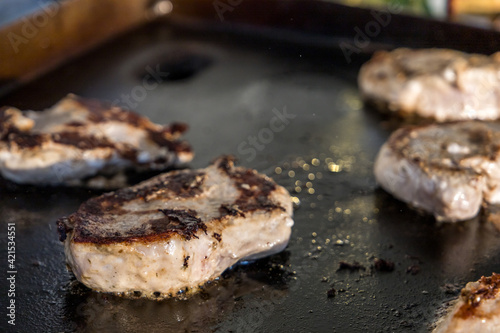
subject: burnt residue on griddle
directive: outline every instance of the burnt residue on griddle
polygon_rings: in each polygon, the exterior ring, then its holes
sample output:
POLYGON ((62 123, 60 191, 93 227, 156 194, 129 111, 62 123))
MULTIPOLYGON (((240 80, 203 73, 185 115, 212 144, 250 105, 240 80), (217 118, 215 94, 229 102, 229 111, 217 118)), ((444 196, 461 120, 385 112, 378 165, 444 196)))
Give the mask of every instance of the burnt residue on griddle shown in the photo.
POLYGON ((330 288, 327 292, 327 297, 330 298, 334 298, 336 294, 336 289, 334 288, 330 288))
POLYGON ((464 288, 461 292, 460 298, 465 302, 457 311, 454 316, 459 318, 466 319, 472 316, 480 315, 476 310, 481 304, 483 300, 492 299, 496 298, 500 288, 500 274, 493 273, 492 276, 488 277, 482 276, 480 280, 475 284, 468 287, 464 288))
POLYGON ((395 267, 395 266, 394 262, 387 260, 386 260, 379 258, 375 258, 374 261, 374 267, 376 271, 383 272, 390 272, 394 271, 395 267))
POLYGON ((406 273, 409 274, 413 275, 417 275, 420 271, 421 269, 419 265, 412 265, 408 267, 407 268, 406 273))
POLYGON ((365 267, 355 260, 353 263, 349 263, 344 261, 340 261, 339 264, 337 271, 347 270, 354 271, 365 270, 365 267))

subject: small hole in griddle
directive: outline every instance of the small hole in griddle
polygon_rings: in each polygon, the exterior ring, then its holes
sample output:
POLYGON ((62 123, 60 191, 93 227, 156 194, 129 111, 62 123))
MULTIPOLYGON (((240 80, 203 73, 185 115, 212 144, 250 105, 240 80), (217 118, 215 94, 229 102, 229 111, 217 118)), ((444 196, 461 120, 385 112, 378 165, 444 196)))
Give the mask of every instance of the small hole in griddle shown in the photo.
POLYGON ((145 66, 141 68, 140 78, 149 82, 150 83, 167 83, 175 81, 181 81, 186 80, 195 76, 207 68, 212 64, 213 60, 210 56, 192 51, 180 50, 175 50, 157 57, 145 66))

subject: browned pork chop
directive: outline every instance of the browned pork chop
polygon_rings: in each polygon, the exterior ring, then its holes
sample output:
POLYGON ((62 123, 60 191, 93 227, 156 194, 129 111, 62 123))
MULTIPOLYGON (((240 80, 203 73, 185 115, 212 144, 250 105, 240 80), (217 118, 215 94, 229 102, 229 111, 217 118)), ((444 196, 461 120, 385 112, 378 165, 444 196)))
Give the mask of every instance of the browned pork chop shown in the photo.
POLYGON ((179 138, 186 129, 185 124, 173 124, 169 126, 163 126, 153 123, 146 118, 125 110, 94 100, 85 99, 74 95, 69 95, 51 108, 41 112, 29 111, 21 111, 15 108, 0 108, 0 175, 6 179, 20 184, 77 186, 84 185, 96 188, 116 188, 125 186, 127 181, 124 175, 124 170, 142 171, 159 170, 189 162, 193 156, 190 146, 179 138))
POLYGON ((437 326, 433 333, 491 333, 498 332, 500 328, 500 274, 493 273, 490 277, 482 277, 476 282, 469 282, 461 292, 460 297, 447 316, 438 322, 437 326))
POLYGON ((426 118, 433 118, 438 121, 479 119, 484 120, 492 120, 500 118, 500 53, 489 56, 474 54, 468 54, 457 51, 444 49, 423 49, 419 50, 397 49, 391 52, 382 51, 376 53, 370 61, 363 65, 360 71, 358 81, 362 95, 368 101, 372 102, 382 110, 396 112, 403 116, 415 115, 426 118))
POLYGON ((125 295, 134 295, 140 293, 143 297, 156 298, 167 297, 182 290, 193 289, 217 277, 226 269, 241 260, 255 259, 282 251, 289 241, 292 224, 292 201, 286 189, 275 184, 271 179, 252 170, 234 166, 231 158, 224 156, 205 169, 175 171, 163 174, 132 187, 105 194, 84 203, 77 212, 58 221, 61 238, 64 242, 67 261, 78 280, 94 290, 125 295))
POLYGON ((475 216, 480 209, 482 203, 496 204, 500 203, 500 124, 477 121, 462 122, 402 128, 393 133, 381 149, 376 159, 374 170, 377 181, 381 187, 399 199, 433 214, 438 219, 448 221, 466 220, 475 216))

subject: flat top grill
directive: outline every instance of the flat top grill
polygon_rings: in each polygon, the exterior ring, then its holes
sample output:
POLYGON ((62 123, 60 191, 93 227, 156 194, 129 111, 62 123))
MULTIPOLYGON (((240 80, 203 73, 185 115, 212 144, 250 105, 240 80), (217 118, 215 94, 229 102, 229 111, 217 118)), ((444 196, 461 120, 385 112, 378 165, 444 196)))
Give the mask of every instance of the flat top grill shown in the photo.
MULTIPOLYGON (((48 107, 70 92, 86 97, 103 99, 131 108, 159 123, 182 121, 191 125, 187 137, 197 154, 190 167, 202 167, 221 154, 234 154, 242 165, 255 168, 271 176, 300 201, 289 246, 283 253, 251 263, 236 266, 203 292, 187 300, 168 300, 164 301, 130 300, 91 291, 76 281, 65 267, 63 247, 57 238, 55 221, 60 217, 74 212, 82 202, 98 193, 80 189, 20 187, 16 190, 0 189, 0 217, 4 226, 10 221, 16 223, 16 293, 17 319, 15 328, 8 326, 4 318, 0 323, 4 330, 26 332, 87 332, 104 331, 141 332, 347 332, 426 331, 446 302, 456 297, 465 283, 499 270, 499 232, 481 217, 470 221, 452 224, 439 224, 432 218, 415 212, 377 187, 372 170, 375 155, 390 133, 386 119, 364 106, 360 98, 356 82, 360 61, 347 64, 341 52, 302 43, 279 42, 266 37, 193 30, 157 22, 131 32, 3 97, 0 104, 38 110, 48 107), (269 132, 271 119, 284 110, 290 115, 282 130, 269 132), (376 258, 395 262, 393 272, 378 272, 373 266, 376 258), (359 269, 339 269, 339 261, 361 264, 359 269), (152 71, 159 74, 148 87, 144 86, 143 78, 152 71), (259 145, 252 145, 250 137, 257 138, 259 145), (326 295, 333 287, 334 297, 326 295)), ((5 226, 0 232, 1 244, 6 244, 7 230, 5 226)), ((0 255, 7 258, 7 246, 1 246, 0 255)), ((9 289, 5 277, 1 283, 3 291, 9 289)))

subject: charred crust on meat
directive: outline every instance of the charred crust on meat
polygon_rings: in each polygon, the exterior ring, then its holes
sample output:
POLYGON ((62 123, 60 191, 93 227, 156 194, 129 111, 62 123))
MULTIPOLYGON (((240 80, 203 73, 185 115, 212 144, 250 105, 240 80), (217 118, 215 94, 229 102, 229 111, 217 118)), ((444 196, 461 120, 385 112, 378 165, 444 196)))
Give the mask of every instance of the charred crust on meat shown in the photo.
POLYGON ((227 204, 222 204, 219 208, 219 212, 221 217, 230 216, 245 217, 245 216, 244 212, 240 209, 239 209, 238 205, 232 204, 233 205, 227 204))
MULTIPOLYGON (((158 177, 154 183, 137 188, 127 188, 116 191, 98 198, 96 201, 101 201, 101 203, 96 203, 88 202, 91 204, 106 205, 112 207, 117 207, 126 202, 136 198, 140 198, 146 201, 155 198, 173 195, 182 198, 194 197, 202 192, 201 186, 202 186, 206 176, 205 172, 191 171, 187 172, 181 171, 179 172, 174 172, 162 177, 158 177)), ((99 211, 95 211, 96 215, 99 211)))
POLYGON ((56 133, 51 135, 53 142, 65 145, 75 146, 76 147, 83 150, 89 150, 99 148, 115 148, 115 145, 105 138, 104 137, 100 138, 90 135, 82 135, 77 132, 62 132, 56 133))
POLYGON ((152 141, 158 145, 167 147, 170 151, 181 152, 191 152, 191 148, 187 142, 175 140, 171 138, 172 132, 170 126, 161 130, 148 130, 148 135, 151 141, 152 141))
POLYGON ((170 124, 168 128, 171 134, 172 133, 174 135, 182 134, 187 131, 189 127, 186 123, 175 122, 171 124, 170 124))
POLYGON ((492 133, 489 131, 486 132, 482 130, 476 129, 473 130, 468 132, 469 140, 472 143, 478 145, 487 145, 491 143, 492 137, 492 133))
MULTIPOLYGON (((137 151, 126 146, 114 144, 104 137, 98 137, 77 132, 78 128, 86 126, 85 122, 79 121, 71 121, 64 124, 68 130, 52 134, 24 132, 19 129, 8 120, 12 118, 12 113, 8 111, 14 108, 4 107, 0 110, 0 140, 24 149, 40 147, 46 142, 51 141, 58 144, 72 146, 82 150, 90 150, 98 148, 107 148, 116 149, 122 157, 137 163, 137 151)), ((175 123, 163 127, 153 124, 147 119, 133 112, 125 110, 102 101, 84 98, 70 94, 66 99, 76 103, 87 111, 87 122, 98 123, 115 121, 128 124, 145 131, 150 140, 161 147, 166 147, 169 151, 177 153, 192 153, 189 143, 176 139, 188 129, 188 125, 181 123, 175 123)), ((21 112, 15 108, 13 112, 21 112)))
POLYGON ((223 241, 222 240, 222 238, 220 234, 219 233, 215 233, 215 231, 212 236, 214 238, 219 242, 223 241))
MULTIPOLYGON (((399 158, 404 159, 417 166, 426 174, 435 174, 443 171, 456 172, 462 172, 466 169, 461 165, 466 164, 468 159, 477 156, 493 161, 497 160, 500 150, 500 135, 497 134, 498 130, 497 124, 474 120, 464 122, 454 121, 438 125, 433 124, 429 125, 411 126, 401 128, 392 134, 387 142, 387 146, 392 153, 399 158), (459 147, 466 147, 467 151, 459 152, 454 152, 448 151, 452 144, 456 144, 459 147), (426 142, 432 142, 436 145, 429 151, 419 147, 426 142), (447 135, 448 132, 454 134, 449 137, 447 135)), ((468 171, 471 175, 480 175, 473 169, 469 168, 468 171)))
MULTIPOLYGON (((225 155, 227 156, 223 156, 217 160, 218 164, 217 163, 217 167, 229 175, 230 175, 231 171, 234 169, 235 157, 230 155, 225 155)), ((213 163, 217 162, 215 161, 211 162, 213 163)))
POLYGON ((206 235, 207 229, 205 223, 201 221, 201 219, 196 216, 196 212, 192 210, 183 210, 163 209, 158 210, 163 213, 167 218, 167 223, 160 223, 156 222, 151 225, 152 230, 156 233, 166 233, 170 231, 177 233, 183 236, 186 240, 190 240, 192 238, 199 238, 196 234, 200 228, 206 235))
POLYGON ((171 151, 178 152, 192 152, 191 148, 187 142, 175 140, 175 139, 188 129, 188 125, 183 123, 176 123, 157 129, 149 125, 146 119, 133 112, 125 110, 107 103, 98 100, 86 99, 72 95, 71 98, 82 106, 89 110, 90 113, 88 117, 89 120, 95 123, 114 121, 125 122, 135 127, 139 127, 146 131, 150 139, 159 146, 166 147, 171 151))
POLYGON ((6 136, 8 143, 15 143, 18 147, 23 148, 32 148, 40 146, 47 140, 47 136, 40 134, 28 134, 20 132, 14 129, 10 129, 8 134, 6 136))
POLYGON ((150 196, 161 196, 162 191, 172 193, 176 196, 183 198, 194 197, 202 192, 201 186, 202 186, 206 176, 204 172, 178 172, 158 179, 158 182, 146 187, 140 188, 137 192, 124 190, 117 192, 118 197, 123 196, 124 201, 127 201, 137 196, 147 201, 150 196))
POLYGON ((240 194, 236 201, 231 205, 220 206, 219 210, 221 217, 228 216, 235 216, 238 214, 259 210, 270 211, 276 209, 284 210, 284 208, 273 203, 269 198, 270 194, 276 189, 276 184, 266 177, 260 176, 255 170, 236 168, 234 165, 235 158, 231 156, 224 156, 217 161, 217 167, 231 178, 240 192, 240 194))
MULTIPOLYGON (((269 178, 258 174, 252 170, 241 168, 228 167, 225 171, 237 192, 234 202, 222 202, 218 209, 219 214, 206 221, 201 218, 198 212, 185 208, 181 208, 183 199, 191 199, 204 194, 209 185, 204 186, 208 176, 205 170, 180 170, 160 175, 141 184, 111 192, 90 199, 81 205, 78 211, 65 219, 75 228, 71 234, 72 241, 76 243, 89 243, 102 244, 140 242, 147 242, 160 239, 165 240, 175 235, 180 236, 187 240, 199 237, 201 232, 207 234, 207 223, 226 223, 228 219, 236 217, 246 217, 248 213, 256 211, 271 212, 282 211, 286 213, 286 209, 272 199, 272 195, 277 185, 269 178), (106 228, 106 225, 112 225, 113 221, 121 219, 120 215, 133 215, 140 219, 142 214, 149 217, 129 229, 117 231, 106 228), (131 201, 140 206, 142 203, 160 201, 179 200, 180 206, 173 209, 162 209, 153 208, 149 210, 130 209, 126 207, 131 201)), ((210 234, 216 241, 221 242, 221 235, 211 231, 210 234)))
POLYGON ((72 229, 72 228, 68 219, 64 217, 64 218, 59 219, 57 222, 57 233, 58 231, 60 241, 63 242, 66 240, 67 236, 67 235, 72 229))
MULTIPOLYGON (((80 214, 74 214, 68 217, 67 220, 79 226, 74 230, 73 242, 84 243, 107 244, 125 242, 132 242, 140 240, 146 240, 163 239, 171 237, 173 234, 177 234, 187 240, 194 238, 198 238, 197 233, 201 230, 206 234, 207 228, 205 224, 196 214, 193 210, 183 210, 161 209, 157 211, 164 215, 155 219, 151 219, 146 223, 142 225, 120 233, 111 231, 100 231, 97 235, 95 231, 100 225, 104 225, 112 222, 112 218, 103 214, 102 209, 94 207, 99 210, 99 215, 95 215, 87 211, 80 214)), ((61 232, 65 234, 69 231, 61 226, 61 232)), ((93 209, 92 205, 88 205, 86 208, 93 209)))
POLYGON ((67 123, 66 122, 66 126, 73 127, 81 127, 86 125, 82 122, 78 121, 72 121, 67 123))
POLYGON ((497 297, 500 287, 500 274, 493 273, 492 276, 488 277, 483 276, 479 281, 470 288, 464 288, 461 292, 460 298, 465 302, 457 311, 454 316, 459 318, 466 319, 473 316, 481 316, 481 313, 478 313, 477 309, 481 304, 483 300, 492 299, 497 297))
POLYGON ((189 267, 189 262, 190 256, 186 256, 185 258, 184 256, 183 263, 183 268, 185 269, 189 267))

